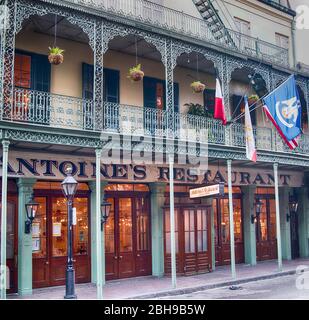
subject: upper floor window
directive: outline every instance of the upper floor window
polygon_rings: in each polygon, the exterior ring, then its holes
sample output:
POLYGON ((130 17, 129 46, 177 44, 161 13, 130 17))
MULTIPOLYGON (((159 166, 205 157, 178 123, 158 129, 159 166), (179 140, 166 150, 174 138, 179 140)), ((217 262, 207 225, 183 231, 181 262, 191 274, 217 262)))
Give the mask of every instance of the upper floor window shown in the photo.
POLYGON ((276 45, 280 47, 285 49, 289 49, 289 37, 278 33, 276 33, 276 45))
POLYGON ((14 71, 14 76, 15 86, 23 88, 30 89, 31 87, 31 56, 23 54, 16 54, 15 58, 14 71))
POLYGON ((247 21, 236 17, 234 19, 237 30, 237 32, 239 32, 246 35, 250 35, 251 31, 251 27, 250 22, 247 21))
POLYGON ((50 90, 51 66, 48 60, 47 56, 33 53, 29 53, 21 51, 17 51, 15 55, 14 70, 14 82, 15 86, 25 89, 29 89, 38 91, 49 92, 50 90))

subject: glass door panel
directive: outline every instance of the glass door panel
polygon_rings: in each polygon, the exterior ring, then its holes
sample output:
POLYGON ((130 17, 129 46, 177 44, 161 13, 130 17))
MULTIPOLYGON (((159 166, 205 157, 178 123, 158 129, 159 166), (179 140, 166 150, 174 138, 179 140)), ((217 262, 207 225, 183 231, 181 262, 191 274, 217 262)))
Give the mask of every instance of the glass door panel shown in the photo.
POLYGON ((107 254, 110 253, 115 253, 115 203, 114 198, 108 198, 107 201, 112 204, 110 211, 109 217, 106 222, 104 228, 105 226, 105 251, 107 254))
POLYGON ((270 239, 271 241, 276 240, 277 236, 276 235, 276 214, 275 199, 269 199, 269 214, 270 222, 269 220, 270 234, 270 239))
POLYGON ((132 224, 132 199, 130 198, 120 198, 119 201, 119 234, 120 248, 120 252, 132 252, 133 246, 132 224))
POLYGON ((205 252, 208 250, 207 245, 207 210, 203 209, 204 210, 197 210, 197 238, 198 252, 205 252))
POLYGON ((76 209, 76 225, 74 229, 73 236, 74 237, 73 241, 74 241, 73 245, 74 255, 87 255, 88 253, 88 199, 86 198, 75 198, 74 201, 74 206, 76 209))
POLYGON ((137 244, 137 251, 146 251, 150 249, 149 238, 149 217, 145 199, 143 198, 137 198, 135 204, 136 202, 136 208, 135 206, 136 214, 136 224, 137 244))
MULTIPOLYGON (((170 254, 171 252, 171 242, 170 223, 170 211, 167 209, 166 208, 165 215, 165 249, 167 254, 170 254)), ((178 254, 179 250, 179 245, 178 236, 179 232, 178 223, 178 209, 175 209, 175 238, 176 254, 178 254)))
POLYGON ((57 198, 53 198, 52 205, 52 257, 62 257, 67 256, 67 231, 68 225, 67 206, 67 202, 65 198, 61 197, 57 198))
POLYGON ((7 247, 6 251, 7 259, 14 259, 15 251, 14 253, 15 231, 15 204, 9 201, 7 203, 7 247))
POLYGON ((221 239, 223 244, 231 243, 230 242, 230 225, 229 212, 229 208, 228 199, 222 199, 221 202, 221 209, 222 213, 221 220, 221 239))
POLYGON ((257 227, 258 227, 258 231, 259 241, 267 241, 268 239, 268 228, 267 209, 267 200, 265 199, 261 199, 262 203, 263 203, 262 206, 261 212, 259 217, 257 227))
POLYGON ((44 197, 39 197, 35 198, 35 200, 39 205, 38 211, 37 211, 35 219, 32 226, 32 250, 33 258, 46 258, 47 256, 47 215, 46 217, 47 211, 47 207, 46 198, 44 197))
POLYGON ((184 210, 184 222, 185 242, 185 253, 195 253, 195 227, 194 214, 194 210, 184 210))

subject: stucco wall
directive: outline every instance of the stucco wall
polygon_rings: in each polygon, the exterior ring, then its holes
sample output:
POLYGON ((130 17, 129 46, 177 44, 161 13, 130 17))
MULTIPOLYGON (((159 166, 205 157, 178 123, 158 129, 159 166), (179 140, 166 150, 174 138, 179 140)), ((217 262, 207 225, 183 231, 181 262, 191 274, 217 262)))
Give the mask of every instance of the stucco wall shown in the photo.
MULTIPOLYGON (((92 51, 88 45, 72 41, 61 39, 57 39, 57 45, 65 49, 65 60, 63 64, 59 66, 52 66, 51 85, 51 93, 77 97, 82 97, 82 62, 93 64, 93 55, 92 51)), ((115 69, 120 71, 120 103, 135 106, 143 106, 143 82, 133 83, 127 78, 128 68, 135 64, 135 57, 133 56, 110 50, 108 50, 104 57, 104 66, 108 68, 115 69)), ((174 73, 174 81, 178 83, 180 93, 179 98, 180 112, 187 112, 186 103, 196 103, 203 104, 203 94, 193 94, 189 84, 196 78, 196 70, 176 66, 174 73)), ((43 54, 47 54, 48 48, 53 42, 53 38, 49 37, 45 35, 28 31, 24 31, 17 36, 17 48, 27 51, 43 54)), ((165 69, 161 62, 145 59, 139 59, 146 76, 165 80, 165 69)), ((254 93, 247 85, 233 80, 230 84, 230 90, 231 94, 242 95, 246 93, 249 95, 254 93)), ((200 72, 200 78, 206 85, 208 89, 215 89, 215 76, 200 72)), ((259 110, 257 119, 262 120, 259 110)))
POLYGON ((301 19, 307 27, 306 29, 304 28, 301 29, 296 27, 301 23, 296 23, 295 37, 296 57, 296 63, 300 62, 305 64, 309 66, 309 41, 308 43, 309 35, 309 2, 308 0, 306 4, 305 2, 307 1, 301 0, 290 0, 291 7, 296 11, 297 7, 306 5, 307 7, 306 11, 301 11, 298 15, 295 20, 297 21, 297 19, 301 19))

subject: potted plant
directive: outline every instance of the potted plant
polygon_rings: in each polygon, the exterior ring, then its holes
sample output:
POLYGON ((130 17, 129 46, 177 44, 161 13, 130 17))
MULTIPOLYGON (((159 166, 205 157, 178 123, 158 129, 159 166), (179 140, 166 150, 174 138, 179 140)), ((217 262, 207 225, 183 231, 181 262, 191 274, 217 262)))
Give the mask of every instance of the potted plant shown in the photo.
POLYGON ((252 95, 248 97, 248 102, 249 106, 253 105, 254 104, 259 100, 259 96, 257 95, 252 95))
POLYGON ((205 110, 204 106, 203 106, 199 104, 192 103, 188 103, 184 105, 189 108, 188 109, 187 115, 198 116, 205 116, 205 110))
POLYGON ((141 69, 141 64, 136 65, 136 66, 129 69, 129 73, 128 78, 135 82, 137 82, 143 80, 144 76, 144 72, 141 69))
POLYGON ((200 81, 195 81, 193 82, 192 82, 190 86, 193 90, 194 93, 201 93, 205 90, 206 86, 205 84, 204 84, 200 81))
POLYGON ((64 55, 63 57, 64 50, 59 48, 60 47, 49 47, 49 53, 48 58, 50 63, 56 65, 62 64, 64 61, 64 55))
POLYGON ((188 109, 187 115, 200 116, 209 118, 213 118, 214 115, 213 110, 210 110, 205 106, 198 104, 190 103, 185 104, 185 106, 189 108, 188 109))

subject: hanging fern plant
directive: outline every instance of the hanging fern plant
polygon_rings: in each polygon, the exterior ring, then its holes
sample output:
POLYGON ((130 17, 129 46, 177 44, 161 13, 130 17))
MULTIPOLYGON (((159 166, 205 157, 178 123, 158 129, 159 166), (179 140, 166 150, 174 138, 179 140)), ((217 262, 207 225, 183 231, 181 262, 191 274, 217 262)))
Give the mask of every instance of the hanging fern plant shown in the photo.
POLYGON ((50 63, 54 65, 59 65, 63 63, 64 62, 64 58, 63 54, 65 50, 61 49, 58 47, 49 47, 49 53, 48 58, 50 63))
POLYGON ((144 76, 144 72, 141 69, 141 64, 139 64, 131 68, 129 68, 129 71, 128 78, 133 81, 136 82, 143 80, 144 76))
POLYGON ((54 39, 54 43, 52 47, 49 47, 49 51, 48 58, 50 63, 54 65, 59 65, 63 63, 64 61, 64 56, 63 54, 65 50, 64 50, 60 48, 56 45, 57 41, 57 29, 58 19, 56 14, 55 17, 55 24, 54 39))
POLYGON ((206 85, 200 81, 195 81, 193 82, 192 82, 190 86, 193 90, 194 93, 203 93, 206 88, 206 85))

